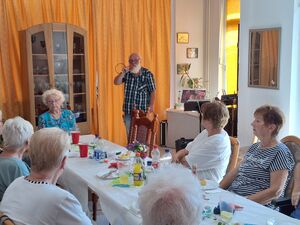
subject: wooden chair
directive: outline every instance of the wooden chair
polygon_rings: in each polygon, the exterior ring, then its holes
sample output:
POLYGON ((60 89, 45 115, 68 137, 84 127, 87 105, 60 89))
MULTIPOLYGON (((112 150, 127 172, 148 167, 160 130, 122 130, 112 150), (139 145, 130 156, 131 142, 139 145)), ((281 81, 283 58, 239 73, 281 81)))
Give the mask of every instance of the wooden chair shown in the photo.
MULTIPOLYGON (((279 207, 279 211, 289 216, 294 209, 294 208, 291 204, 291 199, 290 199, 292 192, 294 184, 294 178, 293 173, 287 187, 285 191, 285 196, 284 198, 280 198, 272 201, 272 204, 279 207)), ((300 138, 291 135, 283 138, 281 141, 283 143, 287 146, 293 155, 294 157, 295 165, 294 169, 300 162, 300 138)))
POLYGON ((15 224, 9 217, 4 214, 5 213, 0 212, 0 225, 15 225, 15 224))
POLYGON ((151 156, 151 152, 156 141, 156 136, 158 131, 159 125, 158 115, 156 113, 152 112, 148 112, 146 113, 140 110, 134 110, 132 111, 131 124, 130 131, 128 140, 128 144, 137 141, 146 145, 150 148, 149 149, 148 155, 151 156))
POLYGON ((231 153, 229 163, 227 167, 227 171, 226 171, 227 173, 234 169, 236 166, 238 161, 239 151, 240 145, 238 139, 230 136, 231 148, 231 153))

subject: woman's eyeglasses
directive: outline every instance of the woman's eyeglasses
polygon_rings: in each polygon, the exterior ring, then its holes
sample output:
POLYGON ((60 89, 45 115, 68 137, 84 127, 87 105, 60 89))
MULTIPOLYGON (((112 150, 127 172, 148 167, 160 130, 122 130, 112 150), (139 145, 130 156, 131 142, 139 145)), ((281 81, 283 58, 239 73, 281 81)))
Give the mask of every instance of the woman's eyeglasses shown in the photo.
POLYGON ((53 100, 48 100, 47 103, 50 104, 58 103, 60 100, 61 99, 55 99, 53 100))

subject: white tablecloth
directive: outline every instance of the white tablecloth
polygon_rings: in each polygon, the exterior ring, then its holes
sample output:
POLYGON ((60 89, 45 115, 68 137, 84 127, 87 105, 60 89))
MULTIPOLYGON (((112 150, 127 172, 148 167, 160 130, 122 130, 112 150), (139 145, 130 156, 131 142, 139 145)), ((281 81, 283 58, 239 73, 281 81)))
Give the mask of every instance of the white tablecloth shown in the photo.
MULTIPOLYGON (((60 183, 68 190, 76 196, 82 205, 84 210, 88 211, 87 205, 88 187, 97 193, 99 197, 100 204, 104 214, 112 225, 139 225, 142 223, 142 219, 136 209, 138 194, 141 188, 135 187, 124 188, 120 187, 112 187, 111 180, 102 180, 95 175, 103 170, 108 168, 108 163, 101 163, 92 159, 82 158, 69 158, 67 164, 66 168, 60 179, 60 183)), ((270 218, 274 218, 276 222, 276 225, 300 224, 300 221, 293 219, 273 210, 242 197, 235 195, 235 203, 244 207, 242 211, 236 211, 233 218, 233 222, 239 222, 240 224, 265 225, 270 218)), ((203 200, 205 205, 213 207, 216 207, 221 195, 226 191, 219 189, 203 192, 210 200, 203 200)), ((105 140, 106 151, 113 152, 125 151, 125 148, 109 142, 105 140)), ((216 222, 206 218, 201 224, 216 224, 216 222)))

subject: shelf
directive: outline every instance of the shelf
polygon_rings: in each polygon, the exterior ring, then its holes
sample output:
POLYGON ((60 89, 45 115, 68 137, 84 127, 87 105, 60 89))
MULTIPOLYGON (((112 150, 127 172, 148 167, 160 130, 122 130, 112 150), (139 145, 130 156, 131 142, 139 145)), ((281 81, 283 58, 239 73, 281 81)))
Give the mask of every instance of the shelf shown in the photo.
POLYGON ((87 92, 75 93, 74 91, 74 95, 85 95, 86 93, 87 92))
POLYGON ((49 77, 49 74, 33 74, 34 77, 49 77))

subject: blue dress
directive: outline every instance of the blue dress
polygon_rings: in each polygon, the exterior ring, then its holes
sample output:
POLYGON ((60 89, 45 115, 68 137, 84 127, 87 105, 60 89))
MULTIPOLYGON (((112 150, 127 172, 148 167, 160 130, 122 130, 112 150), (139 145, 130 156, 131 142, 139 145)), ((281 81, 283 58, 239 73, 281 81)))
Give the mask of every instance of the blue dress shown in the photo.
POLYGON ((58 127, 69 133, 71 132, 69 131, 75 130, 76 126, 76 122, 75 117, 72 111, 66 109, 62 109, 61 115, 60 118, 56 119, 53 118, 49 112, 46 112, 40 115, 38 119, 38 127, 39 129, 44 128, 54 127, 58 127))

